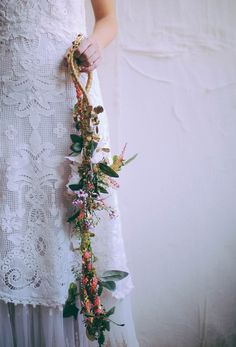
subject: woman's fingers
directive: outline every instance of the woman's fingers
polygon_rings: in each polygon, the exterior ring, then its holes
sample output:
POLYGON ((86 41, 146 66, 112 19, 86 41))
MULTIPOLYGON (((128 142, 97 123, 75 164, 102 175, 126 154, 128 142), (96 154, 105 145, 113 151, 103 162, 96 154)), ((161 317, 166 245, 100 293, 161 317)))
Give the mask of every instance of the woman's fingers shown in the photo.
POLYGON ((101 59, 102 59, 100 55, 90 66, 84 66, 80 68, 80 71, 83 72, 87 72, 92 71, 97 68, 100 63, 101 59))
POLYGON ((76 55, 83 66, 89 66, 101 55, 101 51, 99 46, 97 42, 96 41, 92 41, 90 38, 83 39, 85 40, 81 42, 82 48, 80 45, 77 50, 76 55), (83 42, 83 46, 82 44, 83 42))
POLYGON ((92 43, 92 41, 88 38, 86 37, 81 40, 80 44, 75 53, 75 55, 77 58, 81 58, 80 57, 92 43))
POLYGON ((65 66, 68 67, 67 55, 68 55, 70 49, 69 47, 66 51, 66 53, 65 53, 63 61, 65 66))
POLYGON ((79 59, 82 63, 86 63, 90 62, 90 58, 96 53, 96 47, 95 49, 94 45, 89 45, 91 46, 88 46, 86 50, 78 57, 79 59))
POLYGON ((91 66, 100 56, 100 55, 96 50, 93 55, 89 57, 88 61, 86 66, 91 66))
MULTIPOLYGON (((88 37, 89 38, 84 38, 75 52, 75 56, 78 60, 78 62, 80 66, 80 71, 83 72, 91 71, 95 69, 98 65, 99 64, 102 57, 101 54, 101 50, 97 42, 92 40, 88 37)), ((68 66, 67 59, 67 54, 69 50, 69 48, 68 48, 64 57, 64 62, 66 66, 68 66)))

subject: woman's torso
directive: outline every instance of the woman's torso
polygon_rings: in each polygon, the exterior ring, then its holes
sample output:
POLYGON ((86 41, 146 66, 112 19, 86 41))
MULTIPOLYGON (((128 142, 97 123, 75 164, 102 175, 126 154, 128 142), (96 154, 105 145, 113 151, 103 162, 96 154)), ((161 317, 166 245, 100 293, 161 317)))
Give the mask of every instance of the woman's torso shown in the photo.
POLYGON ((78 33, 86 33, 84 5, 84 0, 1 0, 0 5, 0 168, 1 175, 0 186, 0 280, 0 298, 20 303, 51 304, 64 303, 67 293, 68 283, 71 279, 68 225, 65 225, 66 215, 68 205, 64 194, 69 172, 69 165, 64 158, 69 152, 71 125, 72 121, 71 110, 75 101, 74 88, 67 70, 63 64, 63 58, 67 49, 78 33))
POLYGON ((30 39, 41 34, 46 34, 59 40, 61 39, 70 38, 77 33, 85 30, 84 0, 1 0, 0 5, 0 35, 1 41, 22 37, 30 39))

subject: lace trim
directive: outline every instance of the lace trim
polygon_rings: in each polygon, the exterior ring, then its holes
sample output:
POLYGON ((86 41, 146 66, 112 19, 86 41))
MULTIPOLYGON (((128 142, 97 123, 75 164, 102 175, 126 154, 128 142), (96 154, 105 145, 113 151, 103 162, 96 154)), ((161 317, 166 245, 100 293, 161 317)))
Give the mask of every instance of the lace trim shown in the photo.
MULTIPOLYGON (((55 302, 51 299, 47 301, 47 300, 44 299, 46 298, 35 300, 29 298, 25 299, 14 298, 11 294, 11 297, 6 294, 1 294, 0 292, 0 300, 4 301, 6 303, 12 303, 15 305, 21 304, 24 305, 31 305, 34 307, 38 306, 37 305, 50 307, 54 308, 58 308, 62 310, 63 310, 63 304, 65 303, 58 304, 58 302, 55 302)), ((111 293, 112 297, 116 299, 122 299, 130 293, 133 288, 134 290, 134 286, 131 282, 130 284, 126 285, 124 289, 123 287, 122 290, 117 290, 111 293)), ((64 299, 64 303, 66 301, 67 297, 67 295, 64 299)))
MULTIPOLYGON (((0 300, 7 304, 7 303, 11 303, 15 305, 25 305, 23 306, 30 305, 34 307, 34 308, 37 306, 45 306, 51 308, 55 308, 60 310, 63 311, 63 304, 54 303, 54 302, 50 300, 50 303, 49 301, 47 302, 44 298, 43 301, 43 305, 41 299, 40 301, 34 300, 30 300, 29 298, 25 299, 21 299, 17 298, 9 297, 5 294, 0 294, 0 300)), ((66 301, 66 298, 65 299, 66 301)))

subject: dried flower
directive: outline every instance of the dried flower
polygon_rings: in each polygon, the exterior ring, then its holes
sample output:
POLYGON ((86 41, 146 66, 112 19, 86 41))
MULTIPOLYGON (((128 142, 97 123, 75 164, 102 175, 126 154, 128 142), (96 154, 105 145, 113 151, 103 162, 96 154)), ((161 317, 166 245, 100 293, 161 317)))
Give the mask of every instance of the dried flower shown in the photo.
MULTIPOLYGON (((79 80, 79 67, 75 66, 74 53, 78 47, 82 38, 80 33, 75 40, 67 56, 68 64, 73 82, 76 90, 77 101, 72 111, 72 116, 75 123, 75 129, 79 132, 71 134, 72 145, 71 146, 72 153, 64 158, 70 159, 71 174, 66 185, 68 194, 73 196, 72 204, 75 208, 74 213, 68 218, 68 222, 74 222, 73 237, 78 237, 80 243, 72 249, 81 252, 81 258, 82 267, 72 269, 77 279, 80 279, 80 289, 79 293, 74 292, 74 302, 79 294, 81 309, 81 313, 92 314, 88 316, 85 315, 84 320, 86 327, 89 331, 88 337, 94 340, 103 341, 104 337, 104 332, 107 326, 103 320, 107 320, 106 316, 106 312, 101 303, 100 297, 103 287, 103 282, 98 278, 94 264, 96 258, 93 252, 92 247, 91 238, 96 235, 90 231, 90 227, 95 227, 100 220, 96 212, 102 210, 107 211, 111 219, 117 217, 117 211, 111 206, 107 205, 106 197, 109 197, 109 188, 118 188, 119 184, 113 179, 118 176, 117 171, 119 171, 124 164, 124 157, 125 145, 120 155, 114 156, 112 162, 110 156, 110 149, 107 142, 99 133, 99 116, 104 110, 101 105, 94 107, 90 104, 88 96, 88 90, 85 91, 79 80)), ((115 284, 108 278, 113 288, 115 284)), ((88 80, 86 86, 89 86, 91 81, 88 80)), ((104 344, 99 342, 100 347, 104 344)), ((111 270, 114 271, 122 272, 118 270, 111 270)))

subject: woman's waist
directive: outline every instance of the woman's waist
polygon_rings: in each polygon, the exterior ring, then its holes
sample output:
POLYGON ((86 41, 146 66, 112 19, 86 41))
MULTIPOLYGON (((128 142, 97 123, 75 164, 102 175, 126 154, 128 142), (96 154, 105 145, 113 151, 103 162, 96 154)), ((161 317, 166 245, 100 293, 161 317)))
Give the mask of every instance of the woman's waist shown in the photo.
POLYGON ((70 41, 74 39, 78 33, 86 33, 86 28, 82 25, 78 25, 78 23, 70 23, 61 21, 51 21, 47 19, 36 22, 29 20, 12 22, 10 21, 0 21, 0 39, 2 42, 12 40, 21 37, 32 40, 39 37, 41 35, 46 35, 49 37, 54 38, 58 41, 70 41))
POLYGON ((61 76, 62 80, 64 77, 64 59, 67 50, 71 45, 76 36, 76 33, 71 33, 66 36, 66 35, 60 32, 53 34, 43 30, 42 31, 38 30, 34 31, 24 30, 21 28, 18 32, 12 31, 13 35, 4 35, 4 39, 0 39, 0 49, 2 82, 6 84, 10 83, 8 76, 11 75, 14 77, 14 81, 22 79, 22 76, 28 75, 30 80, 32 76, 48 76, 46 77, 52 81, 49 83, 54 83, 54 76, 61 76), (6 74, 6 81, 4 77, 6 74))

